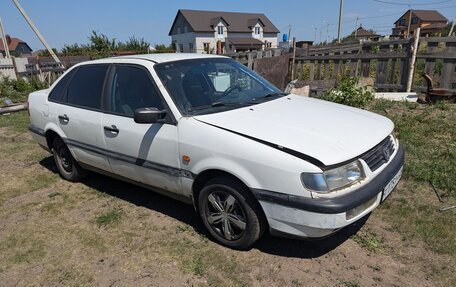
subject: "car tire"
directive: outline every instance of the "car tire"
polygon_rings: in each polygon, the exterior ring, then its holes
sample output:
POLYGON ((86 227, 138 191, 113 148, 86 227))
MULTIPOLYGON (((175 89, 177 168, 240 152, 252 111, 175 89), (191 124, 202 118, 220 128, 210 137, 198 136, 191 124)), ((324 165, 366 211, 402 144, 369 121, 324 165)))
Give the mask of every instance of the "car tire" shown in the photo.
POLYGON ((199 194, 198 203, 198 210, 203 223, 209 232, 217 241, 226 246, 234 249, 243 250, 247 249, 253 245, 262 235, 266 228, 266 221, 260 206, 258 202, 243 184, 233 179, 221 177, 210 180, 202 189, 199 194))
POLYGON ((86 177, 87 173, 77 162, 73 157, 70 151, 67 146, 62 139, 57 137, 53 141, 53 145, 52 150, 55 162, 56 165, 61 176, 65 179, 72 182, 77 182, 86 177))

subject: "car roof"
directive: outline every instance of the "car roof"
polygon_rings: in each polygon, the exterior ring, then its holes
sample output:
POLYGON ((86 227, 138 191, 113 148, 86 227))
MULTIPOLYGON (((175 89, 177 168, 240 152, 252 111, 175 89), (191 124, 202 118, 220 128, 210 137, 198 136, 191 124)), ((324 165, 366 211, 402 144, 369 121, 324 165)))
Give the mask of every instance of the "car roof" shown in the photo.
POLYGON ((188 53, 157 53, 153 54, 148 54, 132 55, 115 57, 107 58, 86 62, 83 64, 98 63, 102 63, 111 62, 118 59, 120 60, 124 59, 141 60, 151 61, 157 63, 162 63, 166 62, 182 60, 191 59, 197 59, 220 58, 227 58, 226 56, 206 54, 188 53))

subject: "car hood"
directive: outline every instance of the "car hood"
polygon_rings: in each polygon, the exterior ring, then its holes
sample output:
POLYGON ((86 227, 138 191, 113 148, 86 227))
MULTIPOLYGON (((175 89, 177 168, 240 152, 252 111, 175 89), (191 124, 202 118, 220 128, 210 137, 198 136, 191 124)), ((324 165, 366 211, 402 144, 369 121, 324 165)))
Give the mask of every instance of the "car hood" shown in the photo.
POLYGON ((289 95, 281 98, 252 106, 228 111, 204 115, 194 116, 196 120, 260 142, 293 152, 297 152, 317 160, 327 166, 337 164, 355 158, 372 148, 384 139, 393 131, 394 125, 390 120, 380 115, 362 110, 321 100, 293 95, 289 95))

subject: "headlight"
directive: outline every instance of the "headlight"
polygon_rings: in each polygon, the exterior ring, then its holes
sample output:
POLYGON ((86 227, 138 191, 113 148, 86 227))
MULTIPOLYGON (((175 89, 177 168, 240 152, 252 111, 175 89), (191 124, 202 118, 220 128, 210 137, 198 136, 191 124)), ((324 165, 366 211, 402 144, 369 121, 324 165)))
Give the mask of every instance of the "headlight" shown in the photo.
POLYGON ((365 177, 361 163, 359 161, 355 161, 337 168, 325 171, 322 173, 302 173, 301 178, 303 185, 308 189, 316 192, 325 193, 346 187, 365 178, 365 177))

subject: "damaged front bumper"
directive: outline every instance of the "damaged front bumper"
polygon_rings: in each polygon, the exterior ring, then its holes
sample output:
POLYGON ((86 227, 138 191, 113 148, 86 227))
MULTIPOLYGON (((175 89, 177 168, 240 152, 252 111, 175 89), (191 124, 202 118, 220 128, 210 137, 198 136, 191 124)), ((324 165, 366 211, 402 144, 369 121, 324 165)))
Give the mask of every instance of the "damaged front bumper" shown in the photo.
POLYGON ((358 220, 373 210, 381 203, 383 195, 383 191, 388 184, 401 173, 404 162, 404 152, 403 148, 400 144, 398 150, 389 164, 369 182, 358 189, 345 195, 326 199, 317 198, 317 199, 287 194, 264 190, 252 189, 253 193, 260 203, 265 213, 272 233, 297 237, 314 238, 325 237, 350 224, 358 220))

